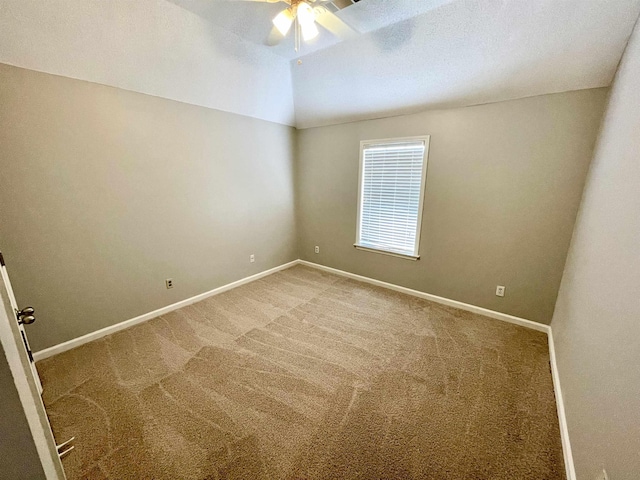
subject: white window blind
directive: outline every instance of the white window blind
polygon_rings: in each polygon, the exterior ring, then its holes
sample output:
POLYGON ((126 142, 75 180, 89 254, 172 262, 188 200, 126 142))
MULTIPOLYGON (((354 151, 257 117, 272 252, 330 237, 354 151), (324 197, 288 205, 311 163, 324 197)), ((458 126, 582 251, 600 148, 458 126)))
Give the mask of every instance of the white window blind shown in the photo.
POLYGON ((361 162, 360 208, 359 215, 358 235, 356 246, 418 258, 419 231, 426 169, 425 152, 428 147, 428 137, 420 140, 362 143, 361 162))

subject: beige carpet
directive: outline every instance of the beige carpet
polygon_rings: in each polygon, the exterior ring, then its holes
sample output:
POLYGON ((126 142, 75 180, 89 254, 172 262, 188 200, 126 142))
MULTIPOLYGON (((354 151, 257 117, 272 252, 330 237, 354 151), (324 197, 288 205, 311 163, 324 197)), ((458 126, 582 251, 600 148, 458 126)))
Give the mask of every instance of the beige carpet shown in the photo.
POLYGON ((63 461, 69 479, 493 479, 565 479, 546 337, 541 333, 303 267, 297 266, 38 363, 45 389, 44 397, 57 441, 76 436, 76 449, 63 461))

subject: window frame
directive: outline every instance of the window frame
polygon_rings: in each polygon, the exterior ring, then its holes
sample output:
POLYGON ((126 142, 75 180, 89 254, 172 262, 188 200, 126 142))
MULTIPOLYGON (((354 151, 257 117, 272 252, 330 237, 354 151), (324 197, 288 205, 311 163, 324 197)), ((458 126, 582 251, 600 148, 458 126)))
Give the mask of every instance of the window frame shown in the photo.
POLYGON ((422 136, 402 137, 389 138, 385 139, 363 140, 360 143, 360 156, 359 163, 357 220, 356 231, 356 240, 353 246, 359 250, 382 254, 415 261, 420 259, 419 253, 426 184, 429 152, 430 148, 430 135, 420 135, 422 136), (409 255, 401 253, 360 245, 361 222, 362 218, 364 181, 363 171, 364 167, 364 152, 366 147, 376 145, 381 145, 399 143, 416 142, 423 141, 425 148, 423 158, 423 163, 417 221, 415 242, 413 255, 409 255))

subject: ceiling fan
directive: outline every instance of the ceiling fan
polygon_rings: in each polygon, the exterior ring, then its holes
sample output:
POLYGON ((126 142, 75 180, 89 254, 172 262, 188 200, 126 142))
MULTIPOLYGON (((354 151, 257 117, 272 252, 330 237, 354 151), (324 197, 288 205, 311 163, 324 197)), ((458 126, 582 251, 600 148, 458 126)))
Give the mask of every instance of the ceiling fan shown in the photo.
POLYGON ((349 39, 358 33, 333 13, 355 3, 360 0, 239 0, 267 3, 284 3, 289 5, 272 19, 273 27, 266 43, 271 46, 279 44, 293 28, 295 37, 295 50, 299 51, 302 41, 309 42, 319 35, 317 23, 341 40, 349 39))

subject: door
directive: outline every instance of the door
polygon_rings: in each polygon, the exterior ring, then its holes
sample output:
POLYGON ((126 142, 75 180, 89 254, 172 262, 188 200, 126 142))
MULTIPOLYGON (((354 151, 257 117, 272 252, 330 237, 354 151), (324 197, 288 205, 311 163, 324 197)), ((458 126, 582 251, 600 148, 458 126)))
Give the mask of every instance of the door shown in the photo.
POLYGON ((34 310, 31 306, 19 310, 14 293, 12 289, 4 259, 0 251, 0 270, 5 288, 14 314, 14 320, 18 323, 18 327, 30 362, 31 371, 40 394, 42 394, 43 389, 35 364, 33 356, 27 337, 25 329, 25 325, 30 325, 35 321, 34 310))

